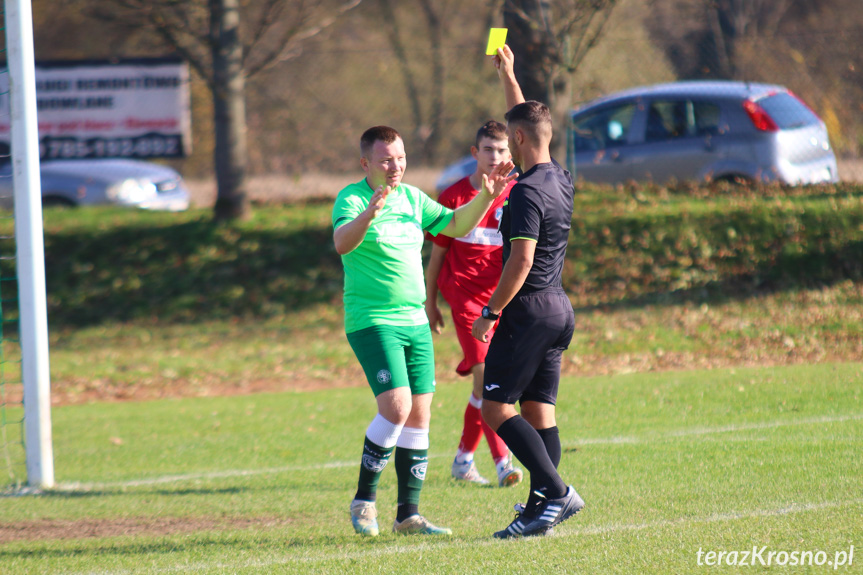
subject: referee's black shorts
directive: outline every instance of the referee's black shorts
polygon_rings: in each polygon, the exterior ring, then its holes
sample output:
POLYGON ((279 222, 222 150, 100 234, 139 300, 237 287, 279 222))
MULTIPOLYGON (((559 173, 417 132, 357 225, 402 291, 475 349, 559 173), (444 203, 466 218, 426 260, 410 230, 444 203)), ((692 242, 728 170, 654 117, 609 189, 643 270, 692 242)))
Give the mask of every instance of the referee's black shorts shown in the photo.
POLYGON ((499 326, 492 339, 485 362, 483 399, 510 404, 520 401, 535 401, 554 405, 557 400, 562 354, 570 344, 574 330, 574 313, 570 302, 562 288, 550 288, 542 291, 519 295, 509 303, 502 314, 499 326))

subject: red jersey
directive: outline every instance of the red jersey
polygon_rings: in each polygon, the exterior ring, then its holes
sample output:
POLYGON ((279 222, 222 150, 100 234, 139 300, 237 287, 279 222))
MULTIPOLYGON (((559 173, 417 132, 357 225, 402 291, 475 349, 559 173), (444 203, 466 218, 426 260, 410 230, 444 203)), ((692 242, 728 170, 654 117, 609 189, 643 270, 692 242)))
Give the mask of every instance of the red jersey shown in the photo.
MULTIPOLYGON (((502 271, 502 237, 498 229, 504 203, 515 181, 512 181, 503 194, 496 199, 476 228, 462 238, 452 238, 440 234, 431 238, 436 245, 449 248, 436 283, 445 297, 452 287, 456 286, 484 304, 487 302, 499 282, 502 271)), ((449 208, 454 209, 472 200, 479 192, 471 184, 468 176, 451 186, 441 193, 438 199, 439 203, 449 208)))

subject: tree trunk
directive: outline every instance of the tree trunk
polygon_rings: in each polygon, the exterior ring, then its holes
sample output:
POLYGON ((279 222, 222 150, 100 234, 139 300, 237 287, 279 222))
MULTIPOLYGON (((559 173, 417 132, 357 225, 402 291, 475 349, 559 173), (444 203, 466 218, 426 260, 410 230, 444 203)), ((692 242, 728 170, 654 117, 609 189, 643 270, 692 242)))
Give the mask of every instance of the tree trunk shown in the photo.
POLYGON ((547 0, 511 0, 506 2, 503 14, 505 26, 509 29, 508 44, 514 53, 516 64, 515 70, 516 76, 526 100, 536 100, 550 105, 554 97, 553 90, 553 72, 554 68, 551 64, 555 58, 555 50, 550 32, 544 25, 549 8, 547 0))
POLYGON ((209 0, 210 16, 210 36, 213 66, 213 81, 212 88, 214 107, 215 144, 214 157, 217 185, 217 198, 214 215, 217 221, 248 218, 252 213, 246 189, 247 137, 244 90, 243 51, 239 31, 240 18, 239 9, 239 0, 209 0))
POLYGON ((443 128, 443 120, 445 104, 444 92, 445 88, 445 70, 443 50, 445 42, 444 37, 444 23, 430 0, 423 0, 421 4, 427 20, 431 51, 431 107, 429 115, 428 133, 423 146, 423 154, 426 160, 433 164, 438 160, 438 156, 443 128))
POLYGON ((545 0, 510 0, 505 3, 504 22, 509 29, 509 37, 507 42, 514 54, 516 63, 515 69, 516 77, 526 100, 534 100, 547 104, 552 115, 554 127, 551 149, 556 158, 565 155, 564 119, 568 108, 570 84, 568 74, 557 74, 561 64, 558 50, 548 20, 551 16, 549 2, 545 0))

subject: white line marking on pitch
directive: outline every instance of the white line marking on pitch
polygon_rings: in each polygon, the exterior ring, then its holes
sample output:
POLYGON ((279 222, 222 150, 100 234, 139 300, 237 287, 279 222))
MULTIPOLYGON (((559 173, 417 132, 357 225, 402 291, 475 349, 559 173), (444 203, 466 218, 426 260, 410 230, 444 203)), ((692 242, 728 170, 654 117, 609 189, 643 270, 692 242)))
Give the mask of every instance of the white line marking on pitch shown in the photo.
MULTIPOLYGON (((495 545, 531 544, 541 542, 542 538, 512 540, 504 542, 490 538, 486 539, 452 540, 444 541, 399 543, 369 550, 350 553, 333 553, 299 556, 292 552, 291 556, 286 556, 232 563, 222 560, 166 567, 148 572, 155 573, 165 573, 206 571, 215 568, 226 570, 264 568, 301 563, 305 564, 366 559, 402 553, 423 553, 429 551, 484 547, 495 545)), ((863 497, 846 501, 825 502, 812 504, 794 504, 772 509, 759 509, 747 511, 714 514, 703 517, 684 517, 637 524, 614 524, 590 526, 568 530, 564 533, 558 533, 554 538, 583 536, 669 527, 673 528, 694 524, 723 522, 760 517, 776 517, 799 513, 804 513, 863 504, 863 497)), ((121 571, 111 570, 111 574, 135 573, 130 570, 121 571)))
MULTIPOLYGON (((715 434, 732 433, 753 430, 761 430, 789 426, 834 423, 863 420, 863 413, 840 416, 822 416, 795 420, 737 424, 715 427, 698 427, 638 437, 626 436, 603 438, 583 438, 565 442, 564 447, 583 445, 612 444, 635 444, 656 442, 657 440, 704 436, 715 434)), ((69 482, 58 484, 55 491, 94 490, 116 488, 140 487, 179 482, 272 474, 352 467, 358 465, 358 461, 353 460, 301 466, 290 466, 245 470, 230 470, 169 475, 135 480, 97 483, 69 482)), ((431 458, 445 457, 445 454, 432 454, 431 458)))
POLYGON ((823 416, 786 421, 762 422, 737 424, 715 427, 699 427, 655 434, 647 436, 636 437, 630 436, 622 436, 607 438, 585 438, 566 442, 566 446, 579 445, 602 444, 626 444, 654 442, 661 439, 677 438, 756 430, 761 430, 789 426, 834 423, 859 420, 863 419, 863 413, 843 416, 823 416))

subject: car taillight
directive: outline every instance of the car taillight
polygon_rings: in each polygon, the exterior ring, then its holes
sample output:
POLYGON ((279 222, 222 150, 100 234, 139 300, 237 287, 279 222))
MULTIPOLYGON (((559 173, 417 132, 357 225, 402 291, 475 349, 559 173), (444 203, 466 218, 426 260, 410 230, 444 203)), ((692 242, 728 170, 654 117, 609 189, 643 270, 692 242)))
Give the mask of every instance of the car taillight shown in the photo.
POLYGON ((778 131, 778 127, 774 121, 759 104, 751 100, 745 100, 743 106, 755 128, 760 131, 773 132, 778 131))

